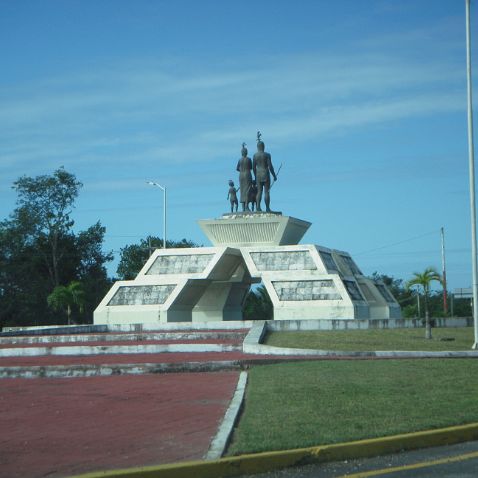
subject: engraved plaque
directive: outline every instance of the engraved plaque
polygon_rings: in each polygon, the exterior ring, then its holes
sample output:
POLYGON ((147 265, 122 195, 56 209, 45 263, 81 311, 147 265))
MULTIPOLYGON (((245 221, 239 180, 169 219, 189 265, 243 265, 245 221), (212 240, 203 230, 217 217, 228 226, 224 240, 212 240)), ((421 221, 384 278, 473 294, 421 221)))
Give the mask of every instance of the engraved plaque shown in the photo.
POLYGON ((214 255, 215 254, 195 254, 193 255, 161 255, 157 257, 152 265, 146 273, 148 275, 157 275, 180 274, 200 273, 204 271, 210 262, 214 255))
POLYGON ((252 252, 251 257, 256 267, 260 271, 273 271, 296 270, 317 270, 316 266, 311 257, 309 251, 282 251, 280 252, 252 252))
POLYGON ((332 280, 307 280, 303 281, 272 281, 275 290, 278 296, 280 301, 294 301, 327 300, 341 300, 341 296, 332 280))
POLYGON ((109 306, 128 305, 156 305, 163 304, 167 299, 176 286, 173 284, 169 284, 165 285, 152 285, 130 286, 120 286, 108 304, 109 306))

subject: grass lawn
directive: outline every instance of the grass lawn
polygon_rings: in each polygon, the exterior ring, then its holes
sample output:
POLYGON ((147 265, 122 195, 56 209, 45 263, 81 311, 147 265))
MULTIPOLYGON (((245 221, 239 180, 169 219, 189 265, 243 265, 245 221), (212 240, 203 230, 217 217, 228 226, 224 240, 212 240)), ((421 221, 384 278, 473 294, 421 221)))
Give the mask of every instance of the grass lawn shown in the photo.
POLYGON ((375 437, 469 423, 478 421, 478 359, 423 359, 419 360, 360 360, 322 361, 256 366, 250 370, 244 411, 228 451, 229 455, 303 447, 375 437))
POLYGON ((432 340, 424 339, 425 333, 424 328, 416 329, 373 329, 363 330, 317 331, 271 332, 267 334, 265 344, 280 347, 304 348, 328 350, 361 351, 386 350, 421 351, 471 350, 474 340, 474 327, 464 327, 460 328, 432 328, 432 340), (443 339, 455 339, 453 340, 441 340, 443 339))

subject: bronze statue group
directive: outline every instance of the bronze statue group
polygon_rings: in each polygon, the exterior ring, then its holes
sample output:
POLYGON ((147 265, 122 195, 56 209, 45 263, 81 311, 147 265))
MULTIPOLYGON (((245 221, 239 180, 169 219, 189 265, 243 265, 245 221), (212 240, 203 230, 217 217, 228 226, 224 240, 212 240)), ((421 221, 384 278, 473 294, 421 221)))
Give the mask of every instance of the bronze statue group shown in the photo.
POLYGON ((235 188, 234 182, 229 179, 229 189, 227 198, 230 202, 231 206, 231 213, 238 210, 238 205, 237 192, 240 191, 240 200, 243 211, 261 211, 261 205, 262 198, 263 194, 266 212, 271 212, 270 207, 270 197, 271 181, 270 176, 274 177, 274 182, 278 179, 274 170, 271 159, 271 155, 264 150, 265 146, 261 138, 261 134, 258 130, 257 135, 257 151, 254 155, 252 160, 248 156, 248 151, 245 143, 242 144, 241 157, 238 162, 236 170, 239 172, 239 187, 235 188), (254 180, 251 174, 254 173, 254 180))

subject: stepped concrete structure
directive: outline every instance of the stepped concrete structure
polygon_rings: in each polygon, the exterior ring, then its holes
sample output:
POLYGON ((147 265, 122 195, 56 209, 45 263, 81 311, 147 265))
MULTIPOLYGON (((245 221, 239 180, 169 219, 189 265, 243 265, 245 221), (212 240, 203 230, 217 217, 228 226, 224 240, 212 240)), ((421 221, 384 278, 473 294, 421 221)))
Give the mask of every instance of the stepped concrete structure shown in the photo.
POLYGON ((347 252, 310 244, 300 245, 300 241, 311 224, 306 221, 272 212, 244 212, 225 214, 221 218, 199 221, 200 226, 213 245, 209 247, 156 250, 134 280, 116 282, 94 312, 94 324, 116 324, 229 321, 242 320, 242 307, 247 293, 253 284, 263 283, 272 301, 275 320, 328 319, 395 319, 401 316, 400 307, 386 286, 365 276, 347 252))

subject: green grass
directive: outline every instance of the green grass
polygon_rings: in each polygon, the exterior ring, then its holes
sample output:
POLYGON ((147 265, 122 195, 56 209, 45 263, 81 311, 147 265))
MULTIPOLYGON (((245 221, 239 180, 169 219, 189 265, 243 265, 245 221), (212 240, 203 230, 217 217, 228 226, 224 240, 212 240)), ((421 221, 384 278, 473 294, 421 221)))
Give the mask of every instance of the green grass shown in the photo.
POLYGON ((229 455, 303 447, 383 436, 474 422, 478 422, 478 360, 471 359, 320 361, 262 366, 255 367, 250 370, 244 411, 228 451, 229 455))
POLYGON ((460 328, 432 328, 432 340, 424 339, 425 333, 424 328, 416 329, 376 329, 360 330, 328 331, 271 332, 266 337, 265 343, 272 346, 329 350, 362 351, 384 350, 425 351, 470 350, 474 340, 474 334, 473 327, 464 327, 460 328), (443 341, 442 338, 453 338, 453 341, 443 341))

